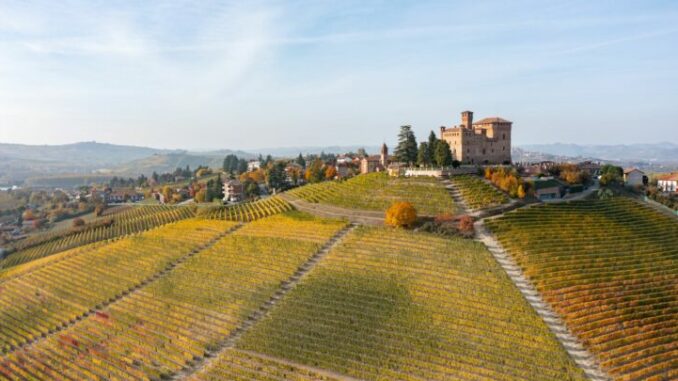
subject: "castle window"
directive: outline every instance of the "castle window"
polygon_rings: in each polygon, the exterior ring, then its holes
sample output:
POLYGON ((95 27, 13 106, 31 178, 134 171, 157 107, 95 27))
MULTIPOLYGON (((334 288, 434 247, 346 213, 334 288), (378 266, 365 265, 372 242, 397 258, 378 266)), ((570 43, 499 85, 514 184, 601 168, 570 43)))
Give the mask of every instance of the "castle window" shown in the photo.
POLYGON ((503 134, 503 140, 506 140, 506 136, 507 135, 503 134))
POLYGON ((484 148, 482 151, 483 156, 484 155, 486 154, 486 150, 484 148))
POLYGON ((505 151, 505 147, 502 147, 502 151, 505 151))

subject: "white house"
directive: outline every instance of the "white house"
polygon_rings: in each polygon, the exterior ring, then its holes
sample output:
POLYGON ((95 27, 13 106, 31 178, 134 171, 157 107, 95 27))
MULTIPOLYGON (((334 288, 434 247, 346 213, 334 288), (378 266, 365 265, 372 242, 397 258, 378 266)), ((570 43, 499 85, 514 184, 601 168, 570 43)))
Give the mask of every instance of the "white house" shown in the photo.
POLYGON ((623 177, 625 185, 630 186, 643 186, 643 178, 645 177, 645 173, 636 168, 628 168, 624 170, 623 177))
POLYGON ((675 193, 678 192, 678 173, 666 175, 659 178, 657 185, 662 191, 667 192, 671 192, 675 193))
POLYGON ((261 162, 257 160, 253 160, 248 162, 248 171, 250 172, 261 168, 261 162))
POLYGON ((222 201, 226 203, 231 202, 238 202, 242 200, 244 195, 244 188, 243 184, 239 181, 234 179, 228 179, 224 181, 223 188, 223 192, 224 196, 222 201))

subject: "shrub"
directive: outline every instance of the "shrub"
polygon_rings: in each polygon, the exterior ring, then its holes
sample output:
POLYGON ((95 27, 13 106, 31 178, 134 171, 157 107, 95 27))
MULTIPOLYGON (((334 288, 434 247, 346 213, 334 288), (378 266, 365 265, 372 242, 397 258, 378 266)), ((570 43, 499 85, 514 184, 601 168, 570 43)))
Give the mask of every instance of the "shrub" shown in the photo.
POLYGON ((76 228, 79 227, 83 226, 85 225, 85 221, 81 218, 74 218, 72 222, 72 226, 76 228))
POLYGON ((471 216, 467 215, 463 215, 459 220, 459 230, 461 234, 466 236, 475 234, 474 224, 474 220, 471 216))
POLYGON ((387 225, 398 227, 409 227, 413 225, 416 220, 417 216, 416 210, 411 203, 407 202, 396 202, 388 209, 386 213, 386 217, 385 221, 387 225))

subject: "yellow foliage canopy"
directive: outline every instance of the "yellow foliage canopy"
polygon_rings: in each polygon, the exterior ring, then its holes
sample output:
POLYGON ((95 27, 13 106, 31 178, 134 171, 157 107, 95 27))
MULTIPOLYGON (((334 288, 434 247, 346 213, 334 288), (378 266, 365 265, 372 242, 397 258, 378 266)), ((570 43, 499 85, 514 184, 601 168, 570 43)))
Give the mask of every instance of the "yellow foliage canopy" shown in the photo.
POLYGON ((417 218, 416 210, 411 203, 407 202, 396 202, 387 210, 386 215, 385 221, 387 225, 399 227, 409 227, 413 225, 417 218))

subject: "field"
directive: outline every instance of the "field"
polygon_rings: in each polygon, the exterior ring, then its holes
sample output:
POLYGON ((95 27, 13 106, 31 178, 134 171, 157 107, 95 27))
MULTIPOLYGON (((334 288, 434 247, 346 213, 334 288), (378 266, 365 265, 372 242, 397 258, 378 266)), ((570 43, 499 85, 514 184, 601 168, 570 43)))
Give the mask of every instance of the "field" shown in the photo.
POLYGON ((330 379, 337 373, 368 380, 526 379, 537 380, 582 380, 583 376, 539 318, 482 245, 469 240, 440 238, 432 235, 380 228, 359 228, 328 254, 280 303, 269 316, 252 327, 233 348, 225 351, 208 367, 194 378, 202 380, 233 379, 322 379, 330 379))
POLYGON ((51 255, 55 253, 91 243, 110 239, 140 232, 169 223, 192 217, 195 213, 193 208, 187 207, 156 206, 136 206, 108 217, 114 222, 110 225, 95 223, 83 229, 65 231, 61 230, 50 231, 32 236, 16 243, 14 247, 17 251, 0 261, 0 269, 14 266, 51 255))
POLYGON ((335 181, 312 184, 293 189, 287 193, 309 202, 329 204, 347 208, 383 211, 387 209, 396 201, 410 201, 421 215, 434 215, 446 213, 454 213, 456 208, 452 199, 445 188, 438 180, 431 178, 404 178, 390 177, 383 173, 372 173, 355 177, 345 181, 335 181))
MULTIPOLYGON (((25 350, 10 352, 0 364, 0 378, 69 379, 158 379, 174 373, 204 355, 205 351, 216 349, 234 329, 263 303, 312 255, 328 240, 345 226, 345 222, 321 220, 297 213, 291 212, 250 223, 216 242, 213 246, 198 252, 162 276, 122 296, 108 305, 99 307, 96 312, 54 334, 49 334, 25 350)), ((223 229, 232 226, 232 222, 205 220, 201 222, 187 221, 178 224, 205 224, 223 229)), ((65 295, 64 304, 80 303, 77 295, 65 295)), ((71 269, 53 268, 55 276, 68 274, 71 269)), ((197 229, 188 229, 179 234, 184 236, 197 229)), ((107 260, 118 258, 118 254, 106 256, 107 260)), ((136 268, 132 262, 128 268, 136 268)), ((112 272, 119 277, 123 273, 112 272)))
POLYGON ((507 250, 523 269, 545 298, 564 319, 570 328, 599 359, 606 370, 618 380, 658 379, 678 379, 678 224, 676 220, 655 211, 630 199, 617 198, 609 201, 585 201, 520 209, 488 224, 507 250))
POLYGON ((459 176, 454 176, 450 178, 453 183, 459 190, 466 203, 473 210, 486 208, 500 205, 508 202, 509 198, 503 193, 492 186, 484 182, 480 177, 471 175, 463 175, 459 176))
POLYGON ((213 219, 219 219, 236 221, 247 222, 266 217, 276 214, 291 210, 292 206, 278 196, 274 196, 251 202, 247 202, 228 206, 218 206, 201 208, 198 213, 198 217, 213 219))
POLYGON ((47 334, 65 324, 76 320, 91 309, 116 298, 142 284, 174 262, 200 248, 235 224, 231 222, 221 221, 201 221, 187 220, 104 245, 94 245, 75 249, 0 272, 0 350, 7 352, 36 338, 47 334))

